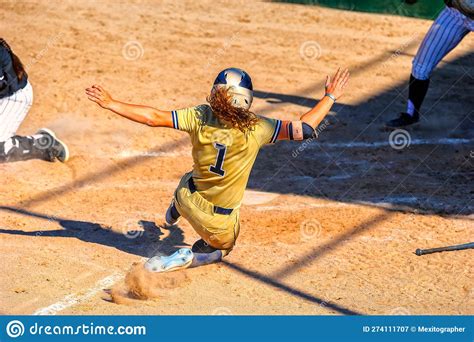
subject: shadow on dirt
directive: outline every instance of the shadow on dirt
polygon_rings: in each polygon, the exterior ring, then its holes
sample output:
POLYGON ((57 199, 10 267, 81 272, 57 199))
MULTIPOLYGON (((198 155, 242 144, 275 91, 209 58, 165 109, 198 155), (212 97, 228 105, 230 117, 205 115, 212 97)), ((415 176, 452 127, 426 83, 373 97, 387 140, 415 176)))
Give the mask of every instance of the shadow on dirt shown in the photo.
MULTIPOLYGON (((176 226, 170 228, 158 226, 153 222, 147 221, 139 221, 138 223, 144 230, 132 230, 124 229, 122 234, 115 231, 110 227, 97 223, 72 220, 7 206, 0 206, 0 211, 8 212, 56 222, 64 229, 27 231, 10 229, 0 229, 0 234, 42 237, 65 237, 76 238, 85 242, 101 244, 105 246, 113 247, 124 252, 144 257, 150 257, 157 254, 169 254, 178 248, 190 245, 184 243, 183 230, 176 226), (163 230, 169 230, 169 235, 165 238, 161 238, 164 234, 163 230)), ((362 314, 338 304, 330 302, 281 282, 276 278, 269 277, 250 270, 242 266, 225 261, 222 264, 235 271, 280 290, 285 291, 292 295, 321 306, 340 314, 351 315, 362 314)), ((301 263, 309 261, 307 256, 301 263)))
MULTIPOLYGON (((404 211, 452 216, 473 214, 474 210, 472 187, 466 186, 474 181, 474 106, 466 89, 474 88, 474 53, 470 53, 450 63, 441 63, 441 67, 434 72, 429 93, 423 107, 423 116, 418 126, 394 133, 383 129, 383 123, 403 111, 406 100, 408 83, 404 82, 393 86, 389 89, 357 105, 337 104, 334 111, 318 128, 319 138, 301 143, 285 142, 263 148, 257 160, 249 182, 249 188, 283 194, 296 194, 342 202, 362 203, 404 211)), ((294 105, 302 107, 298 116, 317 103, 309 96, 256 91, 255 96, 266 100, 269 104, 259 110, 277 112, 281 106, 294 105)), ((323 90, 323 83, 318 83, 303 90, 298 94, 320 94, 323 90)), ((363 66, 351 72, 356 75, 367 67, 363 66)))
POLYGON ((304 290, 300 290, 288 285, 282 283, 273 278, 248 269, 240 265, 234 264, 225 260, 221 263, 230 269, 252 278, 276 289, 284 291, 294 296, 318 305, 322 308, 325 308, 340 314, 347 315, 361 315, 362 313, 349 309, 341 305, 328 301, 324 300, 309 293, 304 290))
POLYGON ((144 257, 149 257, 159 254, 168 254, 181 247, 190 246, 184 242, 184 237, 183 230, 177 226, 168 227, 158 226, 153 222, 147 221, 138 221, 136 230, 129 227, 119 227, 118 232, 111 227, 103 224, 81 221, 72 220, 54 216, 50 216, 35 212, 8 206, 1 206, 0 211, 5 211, 51 221, 58 223, 63 229, 53 230, 45 230, 27 231, 8 229, 0 229, 0 234, 5 234, 40 237, 65 237, 76 238, 85 242, 101 244, 105 246, 113 247, 124 252, 144 257), (167 236, 163 237, 166 231, 167 236))

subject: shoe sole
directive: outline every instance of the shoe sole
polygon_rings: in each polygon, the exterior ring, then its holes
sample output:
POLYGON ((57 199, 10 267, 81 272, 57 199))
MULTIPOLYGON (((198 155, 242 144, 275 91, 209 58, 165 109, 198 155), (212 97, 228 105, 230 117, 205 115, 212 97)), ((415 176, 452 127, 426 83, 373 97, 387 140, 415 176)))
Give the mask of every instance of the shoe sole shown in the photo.
POLYGON ((182 248, 169 256, 156 256, 149 259, 144 265, 145 269, 151 272, 170 272, 188 268, 191 264, 194 258, 193 252, 188 248, 182 248))
POLYGON ((64 158, 57 158, 60 162, 64 163, 68 161, 70 156, 69 150, 67 146, 63 141, 59 139, 53 131, 47 128, 42 128, 36 133, 38 134, 45 133, 52 136, 62 147, 64 151, 64 158))

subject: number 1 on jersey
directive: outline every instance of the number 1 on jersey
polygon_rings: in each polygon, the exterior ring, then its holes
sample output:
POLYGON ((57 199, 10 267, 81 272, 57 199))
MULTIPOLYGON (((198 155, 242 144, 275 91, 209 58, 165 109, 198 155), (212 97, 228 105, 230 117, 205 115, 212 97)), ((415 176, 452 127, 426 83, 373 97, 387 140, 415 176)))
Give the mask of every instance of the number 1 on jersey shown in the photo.
POLYGON ((209 168, 209 171, 214 173, 220 176, 224 176, 226 171, 222 168, 224 163, 227 147, 227 146, 216 142, 215 144, 214 142, 214 148, 216 148, 218 152, 216 158, 215 165, 211 165, 209 168))

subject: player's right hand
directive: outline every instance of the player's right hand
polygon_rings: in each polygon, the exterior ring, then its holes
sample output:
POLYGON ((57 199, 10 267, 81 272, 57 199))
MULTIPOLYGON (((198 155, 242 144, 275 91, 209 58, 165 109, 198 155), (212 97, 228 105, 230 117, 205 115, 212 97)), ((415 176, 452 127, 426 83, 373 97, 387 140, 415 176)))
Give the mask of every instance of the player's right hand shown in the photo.
POLYGON ((109 93, 99 85, 95 84, 85 90, 89 100, 90 100, 96 103, 105 109, 109 109, 111 104, 113 100, 109 93))
POLYGON ((339 67, 337 71, 333 77, 332 82, 329 74, 326 78, 325 89, 326 87, 326 93, 332 94, 337 100, 343 95, 345 87, 347 86, 350 76, 348 69, 341 70, 339 67))

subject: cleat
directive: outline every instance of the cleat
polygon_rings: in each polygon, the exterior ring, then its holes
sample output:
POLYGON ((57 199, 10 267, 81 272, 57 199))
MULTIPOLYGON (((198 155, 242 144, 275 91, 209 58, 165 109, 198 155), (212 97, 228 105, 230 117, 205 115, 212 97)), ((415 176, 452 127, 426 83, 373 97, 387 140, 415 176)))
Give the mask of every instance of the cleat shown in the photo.
POLYGON ((179 216, 177 219, 173 218, 172 212, 172 208, 174 205, 174 200, 170 205, 166 212, 165 217, 165 221, 168 226, 172 226, 176 225, 179 221, 181 217, 179 216))
POLYGON ((385 127, 392 129, 403 128, 413 124, 418 123, 419 119, 419 115, 415 114, 411 115, 407 113, 402 112, 398 118, 390 120, 391 121, 386 122, 385 127))
POLYGON ((184 269, 190 266, 193 260, 194 256, 193 252, 188 248, 182 248, 169 256, 156 256, 149 259, 144 265, 145 269, 151 272, 169 272, 184 269))
POLYGON ((57 159, 64 164, 69 158, 69 150, 66 144, 58 138, 52 130, 46 128, 42 128, 35 134, 40 134, 46 136, 44 140, 48 144, 44 148, 48 149, 50 162, 55 160, 53 159, 57 159))

